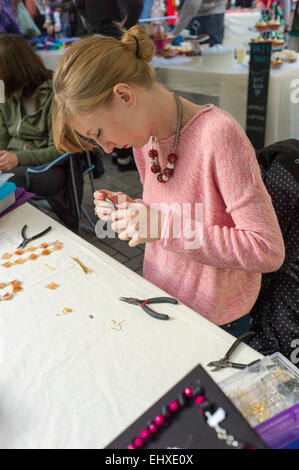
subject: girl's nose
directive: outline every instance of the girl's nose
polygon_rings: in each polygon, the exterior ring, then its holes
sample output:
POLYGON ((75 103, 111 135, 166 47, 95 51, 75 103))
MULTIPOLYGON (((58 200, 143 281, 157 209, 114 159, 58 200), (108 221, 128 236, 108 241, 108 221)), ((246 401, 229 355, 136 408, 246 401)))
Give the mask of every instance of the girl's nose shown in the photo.
POLYGON ((100 143, 99 139, 96 140, 102 148, 106 154, 108 154, 112 153, 114 149, 114 145, 108 142, 102 141, 100 143))

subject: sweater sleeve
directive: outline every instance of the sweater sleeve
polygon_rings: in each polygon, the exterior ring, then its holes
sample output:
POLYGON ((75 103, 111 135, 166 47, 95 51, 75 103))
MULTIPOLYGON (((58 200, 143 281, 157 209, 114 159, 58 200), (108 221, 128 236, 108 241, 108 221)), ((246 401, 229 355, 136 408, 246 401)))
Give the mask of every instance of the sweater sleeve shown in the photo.
MULTIPOLYGON (((194 248, 190 243, 190 236, 185 236, 183 229, 181 236, 176 238, 172 237, 175 219, 175 212, 169 212, 165 219, 161 240, 157 243, 162 243, 164 248, 181 254, 202 264, 228 269, 236 269, 262 273, 275 271, 282 265, 284 258, 284 244, 276 215, 269 195, 263 183, 254 150, 240 126, 232 118, 226 121, 213 130, 213 155, 210 156, 211 160, 209 181, 220 194, 223 201, 223 206, 222 210, 231 216, 233 222, 232 226, 220 225, 208 225, 205 221, 205 209, 203 205, 203 213, 188 220, 184 219, 184 225, 190 226, 194 237, 198 242, 194 248)), ((205 198, 210 196, 206 193, 205 198)))
POLYGON ((180 33, 189 23, 196 15, 200 8, 202 1, 203 0, 185 0, 184 4, 181 10, 180 15, 179 21, 175 27, 172 33, 174 36, 178 36, 180 33))
POLYGON ((4 114, 2 111, 2 108, 6 105, 4 104, 0 104, 0 150, 7 150, 8 145, 9 141, 9 135, 7 127, 7 124, 5 119, 4 114))
POLYGON ((34 149, 30 149, 18 151, 15 152, 17 155, 22 166, 38 166, 52 161, 56 159, 60 155, 56 148, 54 144, 53 138, 52 127, 52 119, 50 111, 47 118, 48 136, 48 146, 43 148, 34 149))

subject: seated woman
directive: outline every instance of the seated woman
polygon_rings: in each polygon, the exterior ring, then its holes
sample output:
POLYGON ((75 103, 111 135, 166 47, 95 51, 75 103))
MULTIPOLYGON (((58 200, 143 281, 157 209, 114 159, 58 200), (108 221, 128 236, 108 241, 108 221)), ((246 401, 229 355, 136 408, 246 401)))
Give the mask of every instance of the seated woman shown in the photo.
POLYGON ((99 233, 105 222, 112 221, 111 227, 118 235, 120 240, 127 240, 130 247, 146 243, 143 272, 145 278, 210 321, 237 336, 247 332, 250 326, 250 312, 258 296, 261 283, 261 273, 277 271, 284 262, 284 242, 271 199, 264 185, 253 147, 239 124, 227 113, 212 105, 199 106, 166 89, 156 81, 155 72, 149 65, 153 56, 153 44, 142 27, 135 26, 123 34, 121 41, 111 37, 88 37, 74 43, 64 54, 55 72, 53 83, 55 95, 53 101, 53 136, 58 149, 72 152, 98 145, 108 154, 116 147, 132 146, 143 189, 142 199, 134 200, 129 195, 103 190, 94 193, 97 213, 102 221, 97 228, 99 233), (113 210, 105 200, 105 195, 118 205, 118 210, 113 210))
POLYGON ((55 160, 59 154, 53 142, 51 118, 52 87, 51 72, 47 71, 39 57, 27 41, 21 36, 8 34, 0 36, 0 80, 4 82, 6 103, 0 103, 0 172, 12 172, 14 175, 11 179, 17 186, 22 187, 37 195, 45 197, 55 195, 65 184, 65 173, 63 167, 58 166, 48 171, 44 174, 30 176, 30 181, 26 180, 26 171, 28 167, 35 167, 55 160))

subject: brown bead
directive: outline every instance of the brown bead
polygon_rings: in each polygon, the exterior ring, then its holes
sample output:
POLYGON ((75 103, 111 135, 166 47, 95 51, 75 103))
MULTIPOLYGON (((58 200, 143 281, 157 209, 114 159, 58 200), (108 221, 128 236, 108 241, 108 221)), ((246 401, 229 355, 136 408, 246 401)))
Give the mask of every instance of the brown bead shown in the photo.
POLYGON ((154 173, 158 173, 162 170, 161 169, 160 165, 156 163, 157 164, 153 164, 151 167, 151 171, 154 173))

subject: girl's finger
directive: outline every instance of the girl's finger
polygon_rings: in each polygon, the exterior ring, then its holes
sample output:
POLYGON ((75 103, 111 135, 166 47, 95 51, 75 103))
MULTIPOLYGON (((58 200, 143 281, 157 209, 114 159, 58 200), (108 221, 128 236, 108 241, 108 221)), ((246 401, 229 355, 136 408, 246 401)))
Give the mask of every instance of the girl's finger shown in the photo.
POLYGON ((128 234, 126 230, 125 230, 121 232, 120 232, 118 237, 119 237, 120 240, 126 241, 131 239, 131 238, 128 234))
POLYGON ((105 202, 103 202, 99 200, 94 199, 94 202, 95 206, 100 207, 107 208, 111 208, 111 205, 109 203, 105 202))
POLYGON ((118 220, 125 219, 129 221, 131 217, 131 216, 126 209, 121 209, 123 210, 114 210, 112 213, 112 220, 116 221, 118 220))
POLYGON ((106 208, 96 207, 95 210, 95 212, 99 218, 106 221, 110 221, 111 219, 111 210, 110 208, 106 208))
POLYGON ((107 191, 103 190, 98 190, 96 191, 95 191, 93 195, 95 199, 102 200, 104 200, 107 194, 107 191))
POLYGON ((140 239, 138 235, 134 235, 136 236, 132 237, 128 244, 131 247, 135 247, 140 244, 145 242, 142 241, 142 239, 140 239))
POLYGON ((111 226, 114 231, 118 233, 123 231, 126 230, 127 226, 125 219, 120 219, 122 220, 114 221, 111 226))
POLYGON ((116 204, 119 211, 121 209, 125 210, 123 209, 128 209, 128 207, 133 203, 131 203, 127 201, 125 202, 120 204, 116 204))

